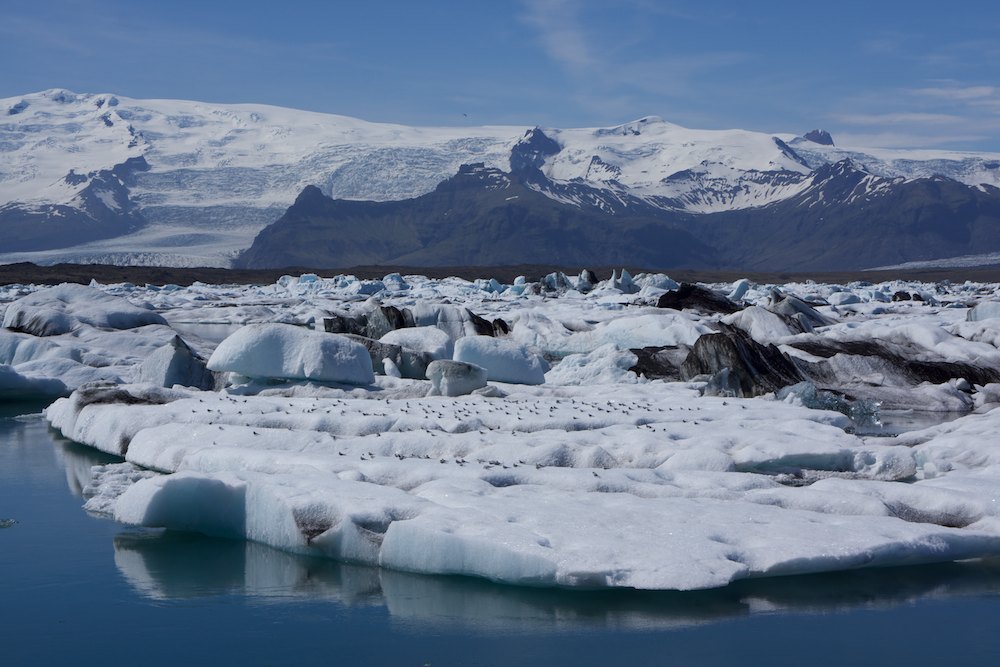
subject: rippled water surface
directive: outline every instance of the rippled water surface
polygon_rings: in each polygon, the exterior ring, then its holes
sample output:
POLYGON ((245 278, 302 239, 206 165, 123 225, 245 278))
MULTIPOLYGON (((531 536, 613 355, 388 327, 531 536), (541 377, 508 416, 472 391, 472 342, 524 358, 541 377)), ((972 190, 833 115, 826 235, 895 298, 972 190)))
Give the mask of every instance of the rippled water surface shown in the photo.
POLYGON ((995 665, 1000 664, 1000 562, 980 562, 917 568, 902 568, 746 582, 718 591, 682 594, 534 590, 499 586, 469 579, 417 576, 291 556, 259 545, 126 527, 84 513, 82 494, 93 466, 113 459, 55 436, 39 416, 15 416, 41 406, 0 407, 0 518, 17 521, 0 531, 0 665, 18 665, 447 665, 995 665))

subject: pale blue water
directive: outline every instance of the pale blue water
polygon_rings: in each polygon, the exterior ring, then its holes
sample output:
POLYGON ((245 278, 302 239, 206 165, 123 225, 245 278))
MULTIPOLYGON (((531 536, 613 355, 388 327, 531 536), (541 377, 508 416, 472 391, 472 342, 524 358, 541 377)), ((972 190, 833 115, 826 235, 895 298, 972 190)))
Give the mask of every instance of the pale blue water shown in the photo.
POLYGON ((79 494, 92 466, 112 459, 54 436, 41 418, 11 419, 10 415, 37 407, 0 408, 0 517, 19 521, 0 531, 0 665, 431 665, 908 665, 1000 665, 1000 563, 971 563, 934 567, 890 569, 744 583, 719 591, 692 594, 604 593, 519 589, 466 579, 422 577, 294 557, 254 544, 132 529, 85 514, 79 494))

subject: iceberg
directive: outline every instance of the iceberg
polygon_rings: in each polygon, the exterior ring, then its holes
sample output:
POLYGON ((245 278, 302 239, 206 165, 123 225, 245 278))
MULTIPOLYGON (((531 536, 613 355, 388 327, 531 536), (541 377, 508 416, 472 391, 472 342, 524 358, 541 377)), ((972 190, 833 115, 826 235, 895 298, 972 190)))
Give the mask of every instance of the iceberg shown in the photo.
POLYGON ((130 329, 152 324, 166 324, 164 318, 154 311, 138 307, 121 298, 110 295, 91 287, 73 284, 63 284, 34 292, 11 303, 4 312, 3 327, 37 336, 52 336, 71 332, 83 325, 109 329, 130 329))
POLYGON ((0 401, 21 400, 33 400, 64 396, 69 393, 65 384, 60 380, 53 378, 34 378, 23 375, 9 365, 0 364, 0 401))
POLYGON ((535 385, 544 383, 546 370, 541 359, 524 347, 512 341, 485 336, 478 335, 462 337, 455 343, 454 360, 468 363, 484 368, 490 380, 509 383, 535 385))
POLYGON ((220 372, 232 372, 250 378, 263 379, 302 380, 367 385, 374 382, 372 363, 367 349, 359 343, 337 334, 326 334, 286 324, 254 324, 242 328, 225 339, 214 351, 207 364, 209 370, 220 372))
MULTIPOLYGON (((182 344, 168 325, 110 330, 81 322, 73 331, 44 337, 0 330, 0 378, 11 385, 41 378, 58 379, 71 394, 50 404, 45 416, 65 437, 126 459, 98 472, 88 508, 130 523, 242 539, 294 553, 407 572, 472 576, 513 585, 681 590, 720 587, 742 579, 1000 556, 1000 449, 993 443, 1000 426, 1000 340, 990 319, 968 321, 969 304, 995 299, 1000 289, 987 284, 759 285, 748 282, 708 286, 717 293, 741 292, 737 313, 670 311, 652 307, 665 278, 640 276, 632 281, 639 291, 606 285, 592 290, 497 290, 489 282, 407 276, 404 282, 387 276, 377 302, 356 293, 358 279, 304 277, 258 287, 196 285, 175 289, 114 285, 94 288, 196 326, 182 344), (715 396, 740 354, 721 355, 710 369, 695 368, 698 350, 721 332, 778 353, 803 383, 763 388, 758 397, 715 396), (879 411, 945 409, 925 428, 886 438, 866 435, 853 421, 879 411), (324 319, 381 336, 364 342, 295 325, 324 319), (237 384, 197 384, 196 356, 237 384), (639 359, 655 358, 686 373, 636 376, 639 359), (198 322, 240 328, 219 343, 197 336, 198 322), (880 301, 868 293, 934 293, 935 301, 880 301)), ((11 303, 38 287, 6 292, 11 303)))

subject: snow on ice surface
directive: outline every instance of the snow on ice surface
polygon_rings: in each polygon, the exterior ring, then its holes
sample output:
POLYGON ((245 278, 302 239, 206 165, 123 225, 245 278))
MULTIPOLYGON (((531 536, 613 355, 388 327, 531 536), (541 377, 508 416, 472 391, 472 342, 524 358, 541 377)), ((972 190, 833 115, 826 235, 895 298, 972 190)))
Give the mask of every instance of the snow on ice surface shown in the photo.
MULTIPOLYGON (((231 386, 219 392, 127 384, 144 356, 170 342, 173 332, 163 325, 126 331, 84 330, 45 338, 0 331, 0 360, 24 376, 23 363, 101 363, 117 371, 117 381, 83 388, 49 407, 46 418, 69 438, 124 457, 131 467, 106 471, 90 505, 123 521, 253 540, 290 551, 416 572, 465 574, 513 584, 664 589, 707 588, 750 577, 949 560, 1000 554, 1000 522, 992 502, 1000 485, 1000 463, 993 437, 1000 425, 1000 384, 965 388, 979 412, 892 439, 854 436, 847 416, 763 397, 748 399, 702 396, 703 382, 654 382, 628 371, 636 358, 627 346, 652 339, 658 327, 666 345, 691 345, 700 331, 709 332, 721 316, 651 309, 642 289, 665 282, 662 276, 636 276, 637 293, 623 294, 604 282, 591 293, 554 298, 520 294, 481 282, 404 277, 409 288, 381 295, 383 305, 413 309, 452 331, 459 345, 470 339, 460 309, 512 324, 510 339, 555 360, 540 386, 497 383, 469 396, 429 396, 430 382, 381 376, 365 387, 293 381, 231 386), (567 339, 581 334, 588 344, 568 345, 567 339)), ((997 367, 998 357, 990 320, 967 322, 968 303, 997 299, 998 286, 972 283, 940 286, 889 282, 877 285, 784 285, 781 290, 817 302, 833 294, 854 293, 859 302, 818 309, 832 323, 794 336, 764 315, 773 285, 741 285, 751 316, 726 320, 750 328, 761 341, 779 343, 806 335, 833 341, 875 337, 908 348, 915 359, 943 358, 997 367), (890 302, 886 296, 902 289, 935 297, 923 302, 890 302)), ((190 322, 316 322, 324 312, 369 313, 373 304, 357 297, 353 279, 308 277, 261 286, 102 286, 101 290, 190 322)), ((957 380, 943 388, 899 388, 918 407, 932 406, 944 390, 962 393, 957 380)), ((444 336, 414 329, 414 345, 446 346, 444 336)), ((338 337, 276 323, 242 332, 289 327, 299 336, 338 337)), ((0 291, 0 301, 9 301, 31 287, 0 291)), ((207 357, 212 343, 190 344, 207 357)))

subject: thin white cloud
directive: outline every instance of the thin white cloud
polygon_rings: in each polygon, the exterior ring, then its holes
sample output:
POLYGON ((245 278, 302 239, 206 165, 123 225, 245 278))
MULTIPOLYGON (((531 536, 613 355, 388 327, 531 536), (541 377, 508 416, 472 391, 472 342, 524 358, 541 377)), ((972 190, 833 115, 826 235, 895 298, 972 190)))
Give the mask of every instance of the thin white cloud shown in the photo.
POLYGON ((534 0, 526 4, 526 10, 523 16, 525 22, 536 30, 543 46, 553 60, 575 71, 579 71, 596 66, 598 61, 593 55, 587 43, 586 34, 580 25, 576 12, 577 4, 565 0, 534 0))
POLYGON ((909 112, 899 113, 840 114, 834 115, 834 119, 844 124, 853 125, 871 126, 891 124, 948 124, 962 121, 962 116, 947 114, 909 112))
POLYGON ((929 97, 947 100, 965 101, 986 100, 1000 97, 1000 89, 993 86, 983 85, 977 85, 967 86, 955 85, 953 86, 943 86, 919 88, 912 91, 914 94, 929 97))
MULTIPOLYGON (((568 74, 562 93, 574 103, 614 122, 644 114, 663 115, 671 110, 648 108, 650 95, 662 105, 669 100, 679 101, 692 100, 698 96, 704 76, 711 71, 745 62, 750 58, 747 54, 730 51, 687 52, 658 55, 645 61, 621 56, 625 49, 608 47, 608 35, 597 33, 582 14, 587 5, 569 0, 522 0, 523 11, 520 16, 522 22, 535 32, 538 42, 548 57, 568 74)), ((673 4, 648 4, 646 0, 629 0, 633 22, 641 23, 641 15, 667 14, 679 19, 689 16, 673 4)), ((638 32, 629 33, 629 47, 641 48, 643 41, 661 37, 638 32)))
POLYGON ((897 148, 904 149, 927 148, 947 148, 978 143, 991 138, 987 135, 973 134, 937 134, 931 135, 916 133, 884 131, 880 132, 862 133, 836 132, 835 137, 838 146, 854 148, 897 148))

